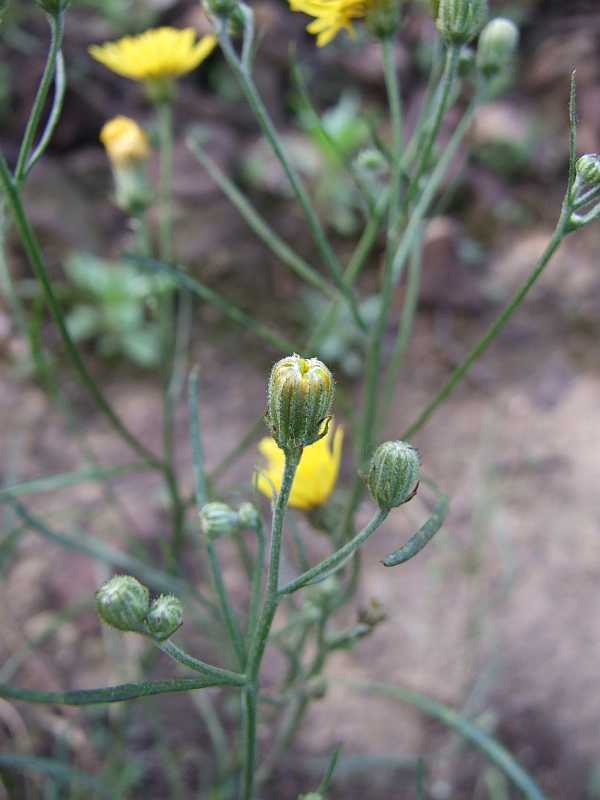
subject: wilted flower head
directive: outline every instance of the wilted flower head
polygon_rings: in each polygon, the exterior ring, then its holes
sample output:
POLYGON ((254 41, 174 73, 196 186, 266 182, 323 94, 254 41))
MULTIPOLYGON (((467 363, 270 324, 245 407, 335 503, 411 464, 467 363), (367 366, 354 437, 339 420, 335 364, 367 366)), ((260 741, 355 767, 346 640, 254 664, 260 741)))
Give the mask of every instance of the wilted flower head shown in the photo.
MULTIPOLYGON (((343 439, 343 430, 340 426, 334 431, 331 425, 326 435, 313 444, 305 447, 293 482, 289 502, 290 506, 303 510, 310 510, 325 504, 333 492, 339 472, 343 439)), ((280 491, 285 463, 285 454, 272 438, 263 438, 258 446, 260 451, 267 461, 266 468, 257 473, 257 489, 271 499, 274 493, 280 491)))
POLYGON ((92 57, 119 75, 138 81, 163 81, 177 78, 193 70, 209 56, 217 44, 216 36, 208 35, 196 42, 196 32, 193 28, 181 29, 162 27, 149 30, 137 36, 127 36, 115 42, 92 46, 88 49, 92 57))
POLYGON ((133 119, 123 116, 117 116, 106 123, 101 130, 100 139, 106 150, 111 162, 115 167, 119 167, 146 160, 150 154, 150 148, 148 138, 144 131, 133 119))

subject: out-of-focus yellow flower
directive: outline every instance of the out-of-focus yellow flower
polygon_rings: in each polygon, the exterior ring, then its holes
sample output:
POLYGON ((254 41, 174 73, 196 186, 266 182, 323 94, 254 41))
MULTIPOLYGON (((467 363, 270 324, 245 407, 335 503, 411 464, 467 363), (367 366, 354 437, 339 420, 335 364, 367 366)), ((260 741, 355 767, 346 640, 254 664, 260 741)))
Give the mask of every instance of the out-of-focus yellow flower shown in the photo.
POLYGON ((352 20, 366 17, 371 8, 377 5, 380 0, 290 0, 290 7, 292 11, 305 13, 316 18, 307 27, 308 32, 317 36, 317 46, 322 47, 328 44, 344 28, 350 36, 354 36, 352 20))
MULTIPOLYGON (((334 433, 331 425, 326 435, 314 444, 305 447, 293 483, 288 505, 303 510, 310 510, 326 503, 332 493, 336 483, 340 466, 343 438, 343 429, 339 426, 334 433)), ((285 454, 271 437, 260 440, 258 447, 267 462, 266 468, 257 474, 257 489, 271 499, 274 490, 278 492, 281 486, 285 462, 285 454)))
POLYGON ((150 155, 150 147, 147 135, 139 125, 131 118, 124 116, 117 116, 106 123, 101 130, 99 138, 106 150, 112 164, 117 168, 130 165, 148 159, 150 155))
POLYGON ((137 36, 127 36, 117 41, 90 47, 89 52, 92 57, 119 75, 138 81, 160 81, 174 79, 193 70, 210 55, 217 43, 216 36, 208 35, 196 42, 196 30, 189 28, 180 30, 169 26, 149 30, 137 36))

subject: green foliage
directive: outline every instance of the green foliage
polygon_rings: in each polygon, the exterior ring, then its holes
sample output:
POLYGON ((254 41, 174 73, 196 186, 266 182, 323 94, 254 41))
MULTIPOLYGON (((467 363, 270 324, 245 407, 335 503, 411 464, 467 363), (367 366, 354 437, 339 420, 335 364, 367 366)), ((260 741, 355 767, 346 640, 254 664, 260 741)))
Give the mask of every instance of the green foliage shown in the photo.
POLYGON ((161 336, 158 309, 159 297, 171 294, 173 290, 173 283, 166 275, 145 275, 137 267, 117 261, 110 261, 80 252, 70 257, 64 266, 73 290, 71 309, 67 317, 68 330, 76 342, 94 342, 98 353, 105 357, 124 356, 141 368, 153 368, 160 362, 161 336))

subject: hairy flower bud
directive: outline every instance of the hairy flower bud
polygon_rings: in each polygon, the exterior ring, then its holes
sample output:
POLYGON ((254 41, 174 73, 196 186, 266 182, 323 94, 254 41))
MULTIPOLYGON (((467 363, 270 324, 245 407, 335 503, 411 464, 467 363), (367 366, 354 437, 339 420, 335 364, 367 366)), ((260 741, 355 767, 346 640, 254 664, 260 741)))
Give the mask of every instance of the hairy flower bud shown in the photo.
POLYGON ((477 66, 484 76, 491 77, 506 70, 510 65, 514 57, 519 42, 519 31, 516 25, 509 19, 499 17, 490 21, 484 28, 480 36, 477 49, 477 66))
POLYGON ((391 37, 398 31, 400 24, 401 4, 400 0, 373 0, 367 5, 366 22, 367 27, 374 36, 381 39, 385 39, 391 37))
POLYGON ((220 537, 229 535, 237 530, 239 525, 238 514, 226 504, 221 502, 209 502, 200 511, 201 528, 204 535, 209 543, 220 537))
POLYGON ((70 0, 35 0, 36 4, 47 13, 55 16, 65 11, 70 3, 70 0))
POLYGON ((388 162, 382 152, 378 148, 370 147, 360 151, 354 160, 354 167, 361 173, 367 174, 371 176, 380 177, 388 170, 388 162))
POLYGON ((167 639, 174 634, 183 623, 183 607, 181 601, 176 597, 172 595, 162 595, 154 600, 147 615, 147 625, 150 632, 153 636, 161 641, 167 639))
POLYGON ((447 44, 454 44, 461 45, 468 44, 480 31, 488 18, 488 0, 438 0, 437 27, 442 37, 447 44))
POLYGON ((102 586, 96 593, 96 605, 98 614, 106 624, 123 631, 129 631, 144 632, 144 622, 149 610, 149 590, 134 577, 123 575, 115 576, 102 586))
POLYGON ((600 156, 596 154, 586 154, 579 158, 576 165, 576 172, 578 177, 585 183, 592 186, 596 185, 600 185, 600 156))
POLYGON ((266 421, 277 444, 283 450, 296 449, 312 444, 320 437, 323 422, 329 413, 334 395, 334 381, 331 372, 322 362, 315 358, 304 359, 296 354, 282 359, 273 366, 268 386, 266 421))
POLYGON ((367 477, 367 483, 374 500, 382 510, 387 510, 397 507, 410 500, 415 495, 418 484, 420 468, 420 460, 418 452, 413 446, 401 441, 388 441, 379 446, 372 457, 367 477))
POLYGON ((241 504, 237 513, 239 524, 244 528, 255 530, 259 526, 260 520, 259 512, 253 504, 249 502, 241 504))

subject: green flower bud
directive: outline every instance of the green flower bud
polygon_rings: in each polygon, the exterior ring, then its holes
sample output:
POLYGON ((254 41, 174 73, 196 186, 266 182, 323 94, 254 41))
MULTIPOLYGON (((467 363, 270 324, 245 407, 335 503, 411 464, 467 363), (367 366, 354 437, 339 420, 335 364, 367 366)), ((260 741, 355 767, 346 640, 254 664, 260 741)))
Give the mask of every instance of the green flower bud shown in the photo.
POLYGON ((201 529, 208 542, 211 542, 222 536, 226 536, 231 534, 237 530, 239 526, 238 514, 226 504, 221 502, 210 502, 204 506, 200 511, 201 529))
POLYGON ((249 502, 245 502, 239 507, 237 515, 240 526, 244 528, 255 530, 260 525, 260 516, 258 511, 254 505, 249 502))
POLYGON ((367 5, 366 24, 370 32, 377 38, 384 39, 391 37, 398 31, 400 24, 401 5, 400 0, 376 0, 367 5))
POLYGON ((477 49, 477 66, 484 76, 491 77, 506 70, 510 65, 514 57, 519 42, 519 31, 517 27, 511 20, 499 17, 492 20, 486 25, 480 36, 477 49))
POLYGON ((418 485, 420 466, 420 460, 418 452, 413 446, 401 441, 388 441, 379 446, 372 457, 367 477, 367 483, 374 500, 382 510, 387 510, 397 507, 410 500, 416 493, 418 485))
POLYGON ((334 380, 330 371, 322 362, 315 358, 306 359, 294 354, 279 361, 273 366, 268 386, 266 421, 277 444, 282 450, 297 449, 315 442, 320 436, 322 424, 330 410, 334 395, 334 380))
POLYGON ((320 614, 331 610, 339 597, 341 588, 339 580, 333 575, 320 582, 307 587, 304 592, 305 598, 305 608, 311 613, 315 608, 320 614))
POLYGON ((366 148, 359 152, 354 161, 355 169, 361 173, 367 174, 374 177, 381 177, 388 170, 388 163, 383 153, 379 150, 375 148, 366 148))
POLYGON ((147 625, 150 632, 153 636, 161 641, 168 638, 174 634, 183 623, 183 607, 181 601, 176 597, 172 595, 162 595, 154 600, 147 616, 147 625))
POLYGON ((123 631, 145 632, 144 623, 149 610, 149 590, 132 576, 119 575, 112 578, 96 592, 96 605, 98 614, 106 624, 123 631))
POLYGON ((480 32, 488 17, 488 0, 438 0, 437 27, 442 37, 447 44, 456 44, 461 45, 468 44, 480 32))
POLYGON ((576 172, 578 177, 585 183, 592 186, 596 185, 600 185, 600 156, 595 154, 586 154, 579 158, 576 165, 576 172))

